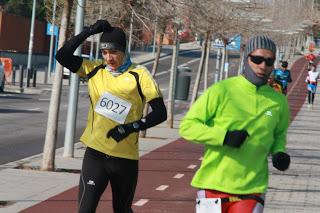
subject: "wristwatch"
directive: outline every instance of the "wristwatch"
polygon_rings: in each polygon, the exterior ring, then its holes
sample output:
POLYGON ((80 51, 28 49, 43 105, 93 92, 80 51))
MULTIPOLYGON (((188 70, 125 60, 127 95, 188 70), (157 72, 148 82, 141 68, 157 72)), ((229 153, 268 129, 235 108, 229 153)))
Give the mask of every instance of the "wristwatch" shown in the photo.
POLYGON ((132 125, 134 129, 134 130, 139 131, 140 129, 140 124, 137 122, 133 122, 132 125))

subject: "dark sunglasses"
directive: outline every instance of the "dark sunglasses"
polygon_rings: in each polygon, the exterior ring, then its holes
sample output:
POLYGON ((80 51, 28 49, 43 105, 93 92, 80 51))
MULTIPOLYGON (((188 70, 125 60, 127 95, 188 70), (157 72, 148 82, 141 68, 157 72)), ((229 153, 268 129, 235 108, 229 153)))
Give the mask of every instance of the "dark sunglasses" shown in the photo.
POLYGON ((251 61, 256 64, 260 64, 264 61, 267 67, 268 66, 272 66, 274 64, 275 60, 274 58, 265 58, 261 56, 255 56, 250 54, 249 56, 251 61))

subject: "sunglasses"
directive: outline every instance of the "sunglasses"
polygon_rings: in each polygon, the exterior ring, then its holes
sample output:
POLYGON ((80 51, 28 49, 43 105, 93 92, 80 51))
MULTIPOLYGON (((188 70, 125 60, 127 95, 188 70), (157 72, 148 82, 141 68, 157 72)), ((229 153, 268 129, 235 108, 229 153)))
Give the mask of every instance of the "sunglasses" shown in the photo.
POLYGON ((272 66, 274 64, 275 60, 274 58, 265 58, 261 56, 255 56, 250 54, 249 56, 252 62, 256 64, 260 64, 264 61, 267 67, 268 66, 272 66))

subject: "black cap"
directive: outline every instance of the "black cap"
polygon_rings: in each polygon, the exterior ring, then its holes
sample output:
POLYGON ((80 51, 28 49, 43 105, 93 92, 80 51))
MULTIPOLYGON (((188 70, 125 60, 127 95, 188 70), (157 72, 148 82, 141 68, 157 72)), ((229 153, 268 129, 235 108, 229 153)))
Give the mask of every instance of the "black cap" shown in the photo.
POLYGON ((115 27, 113 27, 111 31, 104 31, 100 39, 100 49, 107 49, 118 50, 124 52, 125 52, 126 48, 126 36, 124 32, 121 28, 115 27))
POLYGON ((286 61, 282 61, 281 65, 282 67, 287 68, 288 66, 288 62, 286 61))

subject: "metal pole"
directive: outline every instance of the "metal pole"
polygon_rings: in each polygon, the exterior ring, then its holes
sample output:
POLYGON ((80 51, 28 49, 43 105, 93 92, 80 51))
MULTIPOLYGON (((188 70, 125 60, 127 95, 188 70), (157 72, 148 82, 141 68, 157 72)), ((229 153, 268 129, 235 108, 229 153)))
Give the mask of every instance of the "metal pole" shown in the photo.
POLYGON ((50 47, 49 54, 48 69, 46 73, 45 74, 45 79, 44 83, 47 84, 48 82, 48 75, 50 75, 52 67, 53 48, 54 36, 55 17, 56 9, 56 0, 54 0, 53 7, 52 20, 50 32, 51 32, 50 39, 50 47))
POLYGON ((215 74, 214 83, 217 83, 219 81, 218 76, 219 78, 220 63, 221 59, 221 48, 218 48, 217 54, 216 65, 215 70, 215 74))
POLYGON ((129 37, 128 48, 128 52, 130 55, 131 49, 132 38, 133 24, 133 14, 134 16, 133 11, 132 9, 130 24, 130 30, 129 37))
POLYGON ((90 43, 90 50, 89 59, 92 60, 94 59, 93 55, 94 43, 94 36, 91 36, 90 40, 91 38, 90 43))
MULTIPOLYGON (((95 34, 97 35, 94 35, 96 39, 96 46, 95 59, 97 60, 99 56, 100 48, 100 34, 95 34)), ((100 6, 99 17, 100 20, 102 17, 102 2, 100 2, 100 6)))
MULTIPOLYGON (((68 114, 67 112, 66 128, 64 146, 64 150, 63 157, 73 157, 74 153, 74 143, 76 123, 77 111, 78 98, 79 84, 79 77, 77 74, 71 73, 71 81, 69 95, 68 114)), ((84 22, 84 9, 86 2, 85 0, 78 0, 76 15, 75 35, 79 34, 82 31, 84 22)), ((81 56, 81 48, 82 44, 75 50, 75 55, 81 56)))
MULTIPOLYGON (((34 30, 35 15, 36 9, 36 0, 33 0, 32 19, 31 17, 31 21, 30 34, 29 40, 28 57, 27 66, 28 78, 30 77, 31 67, 32 51, 33 46, 34 30)), ((28 84, 27 86, 29 86, 28 84)))

